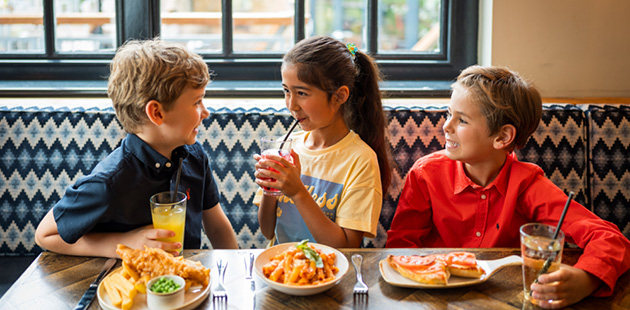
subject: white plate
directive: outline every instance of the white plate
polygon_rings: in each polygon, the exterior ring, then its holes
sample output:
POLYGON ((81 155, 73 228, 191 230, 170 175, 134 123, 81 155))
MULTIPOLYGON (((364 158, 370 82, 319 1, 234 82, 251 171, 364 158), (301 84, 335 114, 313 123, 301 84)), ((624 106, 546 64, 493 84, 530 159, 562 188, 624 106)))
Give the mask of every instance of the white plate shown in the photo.
POLYGON ((425 288, 438 289, 460 287, 473 285, 482 283, 489 279, 492 275, 505 266, 518 265, 522 265, 522 258, 516 255, 512 255, 501 259, 493 260, 477 260, 478 265, 485 271, 485 274, 479 278, 467 278, 455 276, 450 277, 447 285, 435 284, 426 284, 417 282, 403 276, 389 265, 386 259, 381 260, 379 263, 380 272, 384 280, 388 283, 395 286, 413 288, 425 288))
MULTIPOLYGON (((211 285, 211 277, 207 286, 205 287, 190 287, 185 293, 185 300, 183 305, 172 310, 186 310, 193 309, 203 302, 209 294, 211 285)), ((102 280, 97 289, 97 298, 102 308, 109 310, 121 310, 111 303, 103 285, 102 286, 103 281, 102 280)), ((134 298, 131 310, 139 310, 148 309, 146 301, 146 294, 137 293, 134 298)), ((113 273, 118 272, 123 268, 119 267, 108 275, 106 278, 111 276, 113 273)))
POLYGON ((272 257, 283 252, 291 247, 295 246, 298 242, 280 244, 267 249, 257 256, 254 267, 257 275, 269 286, 285 294, 301 296, 313 295, 327 290, 339 283, 348 271, 348 261, 344 254, 333 248, 325 245, 309 242, 309 244, 327 254, 332 253, 336 254, 335 264, 339 270, 335 275, 336 277, 334 280, 326 283, 315 285, 304 285, 300 286, 294 285, 289 285, 272 281, 265 277, 262 271, 262 267, 270 261, 272 257))

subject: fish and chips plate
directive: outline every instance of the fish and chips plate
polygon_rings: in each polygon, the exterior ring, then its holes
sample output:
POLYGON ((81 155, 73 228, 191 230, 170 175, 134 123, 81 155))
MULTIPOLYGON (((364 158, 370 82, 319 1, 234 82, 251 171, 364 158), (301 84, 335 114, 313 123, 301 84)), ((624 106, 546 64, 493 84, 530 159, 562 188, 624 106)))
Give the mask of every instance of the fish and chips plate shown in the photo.
MULTIPOLYGON (((210 283, 206 287, 196 286, 192 286, 185 292, 184 303, 179 307, 172 310, 187 310, 196 308, 198 306, 206 299, 210 292, 210 283)), ((121 310, 121 308, 116 306, 111 302, 109 297, 106 292, 102 281, 97 290, 97 296, 99 303, 103 309, 110 310, 121 310)), ((137 294, 133 299, 133 303, 132 310, 140 310, 149 309, 146 300, 146 294, 137 294)), ((116 273, 121 271, 122 267, 120 267, 110 273, 107 277, 109 277, 116 273)))
POLYGON ((102 308, 109 310, 135 310, 148 309, 146 295, 148 288, 145 284, 154 278, 166 275, 177 275, 184 279, 185 290, 183 303, 173 309, 182 310, 193 309, 199 305, 206 299, 210 292, 211 283, 210 270, 198 262, 185 259, 181 256, 175 257, 162 250, 147 247, 143 250, 133 249, 119 244, 117 250, 122 260, 122 266, 108 274, 100 283, 97 289, 97 298, 102 308))

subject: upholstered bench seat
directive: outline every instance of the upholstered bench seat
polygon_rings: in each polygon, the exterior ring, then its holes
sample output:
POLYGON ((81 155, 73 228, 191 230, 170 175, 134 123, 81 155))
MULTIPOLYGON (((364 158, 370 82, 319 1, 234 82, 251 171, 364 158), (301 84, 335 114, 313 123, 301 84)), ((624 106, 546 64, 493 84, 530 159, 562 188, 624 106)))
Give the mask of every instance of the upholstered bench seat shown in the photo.
MULTIPOLYGON (((65 188, 87 173, 120 143, 125 135, 111 108, 35 108, 9 107, 0 105, 0 256, 33 255, 42 251, 34 242, 34 231, 41 218, 63 195, 65 188)), ((545 105, 541 124, 524 149, 516 151, 519 159, 539 164, 551 180, 566 192, 575 191, 577 200, 603 218, 617 224, 626 236, 630 236, 630 165, 627 155, 630 147, 630 110, 629 106, 571 105, 545 105)), ((239 245, 243 248, 263 248, 267 242, 259 230, 256 207, 251 203, 257 186, 254 182, 252 156, 259 152, 258 139, 265 135, 284 135, 292 123, 292 118, 285 109, 223 108, 212 110, 209 118, 204 121, 198 139, 208 154, 222 195, 221 202, 237 234, 239 245)), ((365 239, 364 246, 383 248, 407 171, 419 157, 443 148, 444 138, 442 127, 446 118, 446 107, 387 107, 389 141, 394 162, 393 184, 385 196, 376 239, 365 239)), ((203 240, 203 247, 209 247, 208 240, 203 240)))

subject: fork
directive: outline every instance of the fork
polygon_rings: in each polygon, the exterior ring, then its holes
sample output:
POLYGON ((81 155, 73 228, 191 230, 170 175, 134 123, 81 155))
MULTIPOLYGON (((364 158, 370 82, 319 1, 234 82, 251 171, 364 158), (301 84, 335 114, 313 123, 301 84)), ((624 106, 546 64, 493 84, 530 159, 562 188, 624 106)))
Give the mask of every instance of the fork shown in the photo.
POLYGON ((354 254, 351 258, 352 258, 352 262, 354 266, 357 279, 357 281, 353 289, 353 292, 356 298, 356 295, 367 295, 368 293, 368 286, 363 282, 361 270, 362 258, 362 256, 358 254, 354 254))
POLYGON ((227 292, 224 286, 224 281, 225 271, 227 268, 228 262, 224 263, 222 259, 219 259, 217 262, 218 274, 219 272, 218 279, 218 283, 217 287, 213 290, 213 303, 218 303, 217 307, 221 306, 221 308, 226 308, 227 304, 227 292))

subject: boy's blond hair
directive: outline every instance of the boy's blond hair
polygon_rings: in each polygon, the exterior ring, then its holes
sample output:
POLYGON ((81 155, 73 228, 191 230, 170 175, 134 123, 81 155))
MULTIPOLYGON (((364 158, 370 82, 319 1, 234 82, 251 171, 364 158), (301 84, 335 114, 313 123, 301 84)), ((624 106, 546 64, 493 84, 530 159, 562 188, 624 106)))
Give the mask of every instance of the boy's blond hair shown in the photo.
POLYGON ((119 48, 110 65, 110 74, 108 82, 108 96, 112 101, 118 119, 126 132, 137 133, 141 125, 145 123, 148 119, 145 113, 145 106, 150 100, 155 100, 162 104, 167 111, 171 109, 173 103, 179 97, 186 86, 196 88, 205 87, 210 80, 210 76, 208 68, 201 56, 188 50, 181 45, 164 41, 157 39, 140 41, 136 40, 128 41, 119 48))
POLYGON ((481 112, 485 117, 490 131, 490 135, 497 133, 503 125, 512 124, 516 129, 516 135, 512 144, 508 147, 508 151, 524 147, 528 139, 539 125, 542 113, 542 102, 540 94, 533 84, 520 77, 517 73, 502 67, 491 67, 471 66, 462 71, 452 88, 461 87, 472 95, 473 101, 479 104, 481 112))

